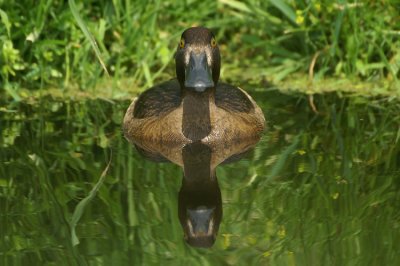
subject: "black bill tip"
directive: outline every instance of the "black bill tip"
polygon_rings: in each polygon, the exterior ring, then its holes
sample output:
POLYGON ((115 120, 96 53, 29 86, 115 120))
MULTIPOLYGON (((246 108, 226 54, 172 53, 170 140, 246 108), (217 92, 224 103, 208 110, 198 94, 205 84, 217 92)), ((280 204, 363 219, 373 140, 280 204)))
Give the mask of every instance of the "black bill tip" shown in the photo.
POLYGON ((188 66, 186 68, 185 87, 193 89, 198 92, 204 92, 207 88, 214 87, 214 83, 212 79, 212 75, 210 67, 208 66, 206 54, 204 52, 202 53, 196 54, 192 52, 190 55, 188 66))

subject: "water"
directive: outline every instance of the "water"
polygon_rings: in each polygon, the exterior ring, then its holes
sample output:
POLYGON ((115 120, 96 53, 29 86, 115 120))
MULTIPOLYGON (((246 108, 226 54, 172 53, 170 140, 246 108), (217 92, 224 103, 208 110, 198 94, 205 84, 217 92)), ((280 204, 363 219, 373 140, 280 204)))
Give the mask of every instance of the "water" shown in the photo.
POLYGON ((192 248, 185 243, 183 230, 178 218, 178 195, 182 180, 182 168, 170 163, 156 163, 145 159, 122 137, 121 122, 129 101, 115 102, 91 100, 78 102, 58 101, 48 98, 35 103, 3 104, 0 110, 0 265, 178 265, 182 264, 197 265, 400 265, 400 122, 399 103, 385 100, 329 95, 313 96, 318 113, 313 111, 306 96, 281 94, 274 91, 249 91, 264 111, 268 124, 268 129, 256 148, 239 161, 218 166, 216 171, 222 198, 223 215, 216 242, 211 249, 192 248), (72 245, 70 222, 77 204, 86 197, 97 182, 110 159, 111 166, 95 198, 89 202, 76 226, 76 233, 80 243, 72 245))

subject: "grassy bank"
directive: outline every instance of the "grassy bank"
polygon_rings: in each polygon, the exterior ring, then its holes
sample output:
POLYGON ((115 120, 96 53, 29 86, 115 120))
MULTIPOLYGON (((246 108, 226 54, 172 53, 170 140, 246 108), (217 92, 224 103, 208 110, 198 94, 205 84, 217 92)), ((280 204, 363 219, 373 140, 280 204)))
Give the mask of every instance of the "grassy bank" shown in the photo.
POLYGON ((223 55, 222 78, 229 81, 254 84, 261 88, 265 83, 311 92, 325 91, 326 80, 330 81, 329 90, 337 88, 363 94, 379 94, 396 96, 400 94, 399 78, 400 74, 400 24, 398 15, 399 5, 394 1, 378 1, 367 3, 354 3, 323 1, 261 1, 207 0, 200 3, 188 1, 115 1, 87 1, 77 4, 77 10, 98 44, 111 77, 106 77, 88 40, 80 29, 67 2, 54 0, 27 1, 0 0, 0 12, 1 18, 0 37, 1 95, 10 100, 19 100, 28 95, 40 95, 52 92, 58 95, 67 96, 77 91, 82 95, 103 95, 113 98, 127 97, 174 75, 173 55, 181 32, 192 25, 202 25, 212 28, 216 35, 223 55))

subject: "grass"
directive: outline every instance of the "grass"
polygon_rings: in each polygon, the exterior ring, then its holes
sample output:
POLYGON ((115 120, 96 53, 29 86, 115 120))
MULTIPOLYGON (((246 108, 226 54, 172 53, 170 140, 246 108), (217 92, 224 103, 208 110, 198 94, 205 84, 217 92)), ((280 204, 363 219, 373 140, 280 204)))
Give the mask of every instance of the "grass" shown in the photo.
MULTIPOLYGON (((52 89, 65 97, 81 92, 85 95, 103 94, 109 98, 120 98, 140 92, 156 83, 174 76, 173 56, 181 31, 193 25, 202 25, 212 28, 216 35, 223 55, 222 78, 236 83, 251 82, 261 84, 266 81, 279 86, 294 87, 302 91, 310 90, 310 84, 332 80, 343 80, 348 82, 351 91, 358 92, 361 85, 353 86, 353 84, 379 84, 368 86, 367 93, 399 96, 400 54, 400 24, 398 20, 398 3, 394 1, 381 1, 348 3, 344 1, 264 1, 208 0, 200 2, 180 1, 88 1, 76 4, 74 11, 83 21, 76 20, 67 2, 54 0, 26 1, 2 0, 0 4, 0 15, 1 19, 0 36, 1 94, 9 100, 20 100, 33 95, 38 98, 52 89), (110 78, 105 75, 95 55, 91 43, 78 24, 85 25, 96 40, 104 62, 110 73, 110 78), (294 86, 303 80, 306 85, 294 86)), ((318 91, 325 91, 322 85, 318 91)))

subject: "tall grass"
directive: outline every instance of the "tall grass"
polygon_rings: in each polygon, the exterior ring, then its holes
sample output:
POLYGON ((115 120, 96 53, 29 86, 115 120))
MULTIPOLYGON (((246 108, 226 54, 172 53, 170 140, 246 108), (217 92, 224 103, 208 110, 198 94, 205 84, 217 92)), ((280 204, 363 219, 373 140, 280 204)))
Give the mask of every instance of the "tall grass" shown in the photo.
MULTIPOLYGON (((109 86, 118 91, 129 89, 137 91, 174 75, 172 60, 179 35, 184 29, 193 25, 202 25, 212 28, 216 34, 223 54, 222 78, 230 80, 266 80, 274 82, 291 79, 293 74, 310 75, 313 80, 331 76, 338 79, 355 78, 367 81, 385 80, 389 83, 398 84, 400 64, 400 24, 398 20, 398 3, 394 0, 349 3, 345 1, 265 1, 207 0, 199 2, 185 1, 109 1, 101 0, 80 2, 76 7, 83 21, 97 42, 112 76, 109 86)), ((2 0, 0 4, 1 27, 0 32, 0 69, 2 93, 17 100, 25 93, 23 89, 34 90, 56 87, 61 90, 72 87, 93 93, 92 89, 104 76, 89 41, 80 29, 66 1, 52 0, 28 1, 2 0)))

